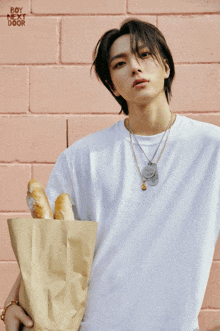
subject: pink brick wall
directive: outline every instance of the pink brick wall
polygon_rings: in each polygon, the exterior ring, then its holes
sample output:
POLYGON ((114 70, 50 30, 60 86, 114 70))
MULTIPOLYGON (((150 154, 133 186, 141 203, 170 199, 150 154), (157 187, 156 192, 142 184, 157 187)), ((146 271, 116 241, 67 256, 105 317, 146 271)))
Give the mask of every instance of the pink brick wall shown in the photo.
MULTIPOLYGON (((170 108, 174 112, 217 125, 220 124, 218 92, 219 31, 218 0, 92 0, 88 1, 68 0, 10 0, 0 0, 0 178, 0 308, 2 308, 5 300, 18 274, 18 267, 11 246, 7 226, 7 219, 13 217, 30 217, 25 198, 27 182, 32 178, 37 178, 45 186, 56 159, 65 148, 83 136, 106 127, 123 118, 117 114, 120 110, 119 106, 109 93, 96 79, 94 73, 90 79, 89 73, 93 49, 101 34, 111 28, 118 27, 120 22, 127 17, 135 17, 146 20, 154 24, 163 32, 172 51, 176 67, 176 77, 173 87, 173 97, 170 108), (22 7, 22 14, 25 14, 25 26, 8 26, 7 16, 10 12, 10 7, 22 7)), ((216 248, 207 288, 199 318, 200 330, 219 330, 220 310, 219 292, 220 268, 219 240, 216 248)), ((0 331, 6 330, 1 322, 0 331)))

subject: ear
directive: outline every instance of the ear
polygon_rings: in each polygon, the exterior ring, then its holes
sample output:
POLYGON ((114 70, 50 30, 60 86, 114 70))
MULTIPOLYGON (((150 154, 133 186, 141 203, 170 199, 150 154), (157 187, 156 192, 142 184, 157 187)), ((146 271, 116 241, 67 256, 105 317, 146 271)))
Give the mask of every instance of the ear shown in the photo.
POLYGON ((116 97, 120 96, 120 95, 114 87, 112 88, 106 79, 105 82, 108 86, 112 92, 116 97))
POLYGON ((165 61, 165 79, 167 79, 168 78, 170 74, 170 70, 169 65, 167 59, 163 60, 165 61))

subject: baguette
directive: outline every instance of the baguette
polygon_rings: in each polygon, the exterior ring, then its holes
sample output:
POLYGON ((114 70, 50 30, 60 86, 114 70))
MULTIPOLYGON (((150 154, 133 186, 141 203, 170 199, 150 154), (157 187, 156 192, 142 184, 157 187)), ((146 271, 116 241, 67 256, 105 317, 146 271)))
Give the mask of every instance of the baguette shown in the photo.
POLYGON ((28 182, 28 188, 26 200, 32 216, 34 218, 49 219, 53 219, 53 213, 49 203, 48 199, 44 190, 43 186, 34 179, 33 179, 28 182))
POLYGON ((74 214, 72 208, 72 206, 69 194, 67 193, 61 193, 57 198, 55 202, 54 215, 55 213, 55 219, 66 220, 74 220, 74 214))

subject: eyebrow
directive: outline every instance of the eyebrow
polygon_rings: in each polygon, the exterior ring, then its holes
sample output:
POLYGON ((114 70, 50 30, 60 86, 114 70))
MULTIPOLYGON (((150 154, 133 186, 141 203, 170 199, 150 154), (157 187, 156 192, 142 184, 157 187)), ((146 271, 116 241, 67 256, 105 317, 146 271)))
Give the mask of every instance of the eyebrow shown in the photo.
POLYGON ((112 61, 118 58, 125 57, 127 56, 127 53, 120 53, 116 55, 111 58, 109 62, 111 63, 112 61))
MULTIPOLYGON (((118 58, 126 57, 128 53, 120 53, 112 57, 109 61, 110 64, 113 60, 114 60, 118 58)), ((146 47, 149 49, 147 45, 142 45, 138 47, 138 51, 139 50, 143 48, 147 48, 146 47)))

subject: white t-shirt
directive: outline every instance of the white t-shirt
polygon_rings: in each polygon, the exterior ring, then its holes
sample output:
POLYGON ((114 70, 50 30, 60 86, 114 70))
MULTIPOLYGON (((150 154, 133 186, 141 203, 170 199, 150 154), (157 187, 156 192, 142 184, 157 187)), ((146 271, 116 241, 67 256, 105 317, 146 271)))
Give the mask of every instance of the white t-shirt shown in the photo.
MULTIPOLYGON (((73 204, 76 219, 98 221, 98 229, 93 264, 89 282, 87 304, 80 331, 192 331, 198 327, 198 315, 201 308, 213 258, 214 249, 218 238, 220 227, 220 127, 194 120, 178 115, 171 129, 167 144, 158 164, 159 182, 156 186, 147 186, 146 192, 141 189, 142 182, 132 150, 129 133, 125 127, 123 120, 106 129, 94 133, 75 142, 59 156, 50 177, 46 190, 52 209, 58 195, 64 192, 69 193, 73 204)), ((147 157, 151 159, 164 133, 151 136, 136 136, 147 157)), ((148 163, 147 158, 133 139, 135 152, 141 171, 148 163)), ((153 161, 157 160, 164 143, 164 139, 153 161)))

